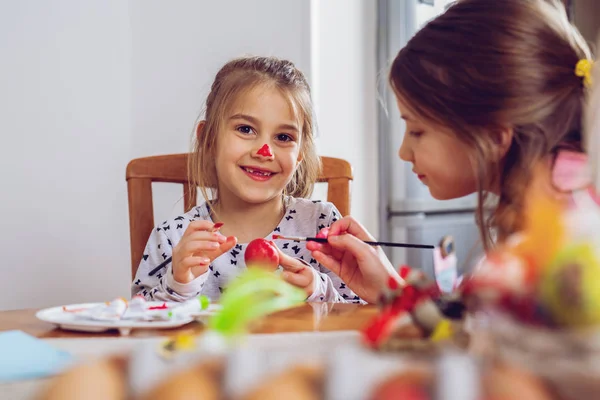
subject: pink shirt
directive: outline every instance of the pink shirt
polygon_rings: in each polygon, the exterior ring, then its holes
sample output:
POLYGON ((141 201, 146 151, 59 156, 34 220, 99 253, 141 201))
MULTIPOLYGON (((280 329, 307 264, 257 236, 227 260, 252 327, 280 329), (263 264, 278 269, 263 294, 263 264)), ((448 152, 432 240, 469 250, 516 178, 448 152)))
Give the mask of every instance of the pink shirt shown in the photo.
MULTIPOLYGON (((585 211, 590 208, 596 209, 600 204, 600 196, 597 195, 591 183, 591 172, 587 160, 587 154, 568 150, 562 150, 557 155, 554 161, 552 172, 552 182, 553 186, 567 197, 569 209, 578 211, 581 210, 585 211)), ((590 218, 587 213, 585 218, 581 218, 582 213, 573 213, 570 225, 574 225, 580 227, 573 232, 584 235, 592 230, 596 229, 597 223, 596 219, 590 218)), ((515 233, 507 239, 509 246, 518 244, 523 238, 520 233, 515 233)), ((476 265, 474 270, 479 269, 486 260, 486 255, 476 265)))
MULTIPOLYGON (((591 172, 587 161, 588 159, 586 154, 578 152, 565 150, 559 152, 555 160, 552 175, 552 181, 555 187, 562 192, 570 193, 578 191, 587 191, 589 196, 600 206, 600 197, 596 194, 594 189, 591 184, 591 172)), ((570 203, 573 207, 575 205, 571 199, 570 203)))
POLYGON ((571 151, 560 151, 556 157, 552 174, 552 179, 555 186, 560 190, 566 192, 581 189, 589 185, 591 181, 591 175, 587 161, 587 156, 583 153, 571 151))

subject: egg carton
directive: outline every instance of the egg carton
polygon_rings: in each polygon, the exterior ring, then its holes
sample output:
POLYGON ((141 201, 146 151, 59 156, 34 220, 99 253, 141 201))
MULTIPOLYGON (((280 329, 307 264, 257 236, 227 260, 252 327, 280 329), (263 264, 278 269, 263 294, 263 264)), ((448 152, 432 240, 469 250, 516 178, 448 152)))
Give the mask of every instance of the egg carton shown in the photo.
POLYGON ((551 393, 541 380, 531 374, 510 366, 477 356, 473 349, 469 353, 448 347, 441 348, 436 352, 380 352, 363 346, 358 331, 248 335, 243 342, 226 346, 209 333, 198 336, 200 346, 165 353, 165 339, 143 341, 127 352, 121 352, 76 366, 53 379, 38 395, 37 400, 116 400, 120 399, 141 400, 263 400, 280 399, 293 400, 350 399, 382 400, 401 398, 437 400, 481 400, 495 398, 529 400, 563 400, 551 393))
POLYGON ((221 386, 222 397, 229 399, 242 399, 261 385, 296 367, 316 368, 324 378, 321 397, 328 400, 369 399, 373 391, 385 380, 408 370, 436 370, 435 400, 463 400, 478 399, 480 362, 477 358, 450 348, 434 356, 430 353, 396 353, 374 351, 362 345, 359 334, 354 331, 329 333, 321 332, 263 335, 252 335, 245 342, 228 349, 219 348, 219 345, 201 346, 198 350, 180 353, 168 359, 150 343, 143 344, 132 353, 128 365, 129 386, 131 395, 135 398, 151 390, 149 382, 156 386, 187 369, 216 360, 224 364, 221 386))
POLYGON ((494 354, 498 359, 529 371, 539 377, 543 378, 559 392, 562 398, 569 400, 584 399, 592 399, 600 397, 600 329, 596 328, 583 330, 553 329, 528 325, 517 321, 507 315, 500 313, 490 314, 485 326, 481 326, 481 335, 487 335, 493 343, 494 354))

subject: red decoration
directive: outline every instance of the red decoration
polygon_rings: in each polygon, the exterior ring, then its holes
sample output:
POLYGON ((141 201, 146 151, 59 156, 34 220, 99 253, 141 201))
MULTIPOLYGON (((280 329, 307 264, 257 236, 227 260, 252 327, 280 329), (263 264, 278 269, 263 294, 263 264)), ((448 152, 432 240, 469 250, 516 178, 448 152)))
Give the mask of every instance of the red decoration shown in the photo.
POLYGON ((422 271, 414 270, 404 264, 399 270, 401 277, 405 280, 405 284, 401 285, 395 278, 391 277, 387 281, 388 288, 382 293, 380 306, 382 310, 369 324, 363 331, 363 339, 369 345, 376 347, 383 342, 391 335, 396 321, 407 313, 412 314, 418 306, 423 302, 438 298, 441 294, 437 286, 436 282, 428 278, 422 271))

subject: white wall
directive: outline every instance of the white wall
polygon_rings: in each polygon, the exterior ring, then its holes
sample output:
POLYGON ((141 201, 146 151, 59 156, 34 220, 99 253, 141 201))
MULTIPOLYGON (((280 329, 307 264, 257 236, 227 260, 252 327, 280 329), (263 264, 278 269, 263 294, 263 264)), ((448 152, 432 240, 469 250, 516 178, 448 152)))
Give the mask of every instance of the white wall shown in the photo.
POLYGON ((369 231, 376 235, 378 231, 377 126, 376 7, 376 1, 350 0, 313 0, 313 80, 314 94, 320 133, 319 144, 319 154, 347 159, 354 166, 354 181, 352 195, 351 214, 364 224, 369 231))
MULTIPOLYGON (((4 227, 0 234, 1 266, 0 309, 48 306, 76 302, 104 300, 129 293, 129 244, 125 165, 134 157, 188 151, 191 130, 217 69, 230 58, 244 54, 274 55, 291 59, 305 72, 315 91, 321 136, 319 140, 320 154, 346 158, 354 164, 353 213, 376 233, 376 150, 375 71, 375 5, 370 2, 334 0, 314 3, 302 0, 210 1, 182 0, 167 2, 156 0, 55 0, 0 1, 0 127, 2 134, 0 179, 3 183, 1 217, 4 227), (322 37, 311 42, 311 29, 318 28, 322 37), (311 26, 311 9, 318 17, 311 26)), ((158 185, 155 215, 165 218, 181 210, 180 193, 158 185)))
MULTIPOLYGON (((573 12, 573 19, 576 26, 587 41, 591 44, 595 44, 598 38, 600 23, 600 3, 596 0, 574 0, 572 8, 573 12)), ((596 54, 600 49, 595 49, 596 54)))
MULTIPOLYGON (((132 40, 132 96, 133 100, 132 123, 132 156, 136 157, 189 151, 192 131, 218 69, 230 59, 244 54, 269 55, 290 59, 310 78, 310 2, 294 0, 228 0, 212 1, 182 0, 167 2, 160 0, 130 0, 132 40)), ((157 221, 181 212, 183 208, 181 188, 166 184, 158 184, 153 186, 155 191, 155 214, 157 221)))
POLYGON ((129 247, 124 167, 130 155, 130 39, 127 3, 120 0, 81 1, 77 0, 45 1, 0 1, 0 130, 2 137, 0 179, 2 183, 0 246, 1 253, 0 309, 43 306, 74 301, 100 300, 127 293, 129 247))

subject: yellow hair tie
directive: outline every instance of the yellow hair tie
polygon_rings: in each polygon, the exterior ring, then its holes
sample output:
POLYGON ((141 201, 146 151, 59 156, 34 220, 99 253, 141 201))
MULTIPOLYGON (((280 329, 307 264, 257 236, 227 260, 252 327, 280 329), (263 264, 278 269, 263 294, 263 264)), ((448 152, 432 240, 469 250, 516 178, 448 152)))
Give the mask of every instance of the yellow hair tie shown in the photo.
POLYGON ((582 59, 577 62, 575 69, 576 76, 583 78, 584 85, 589 88, 592 84, 592 70, 594 63, 592 60, 582 59))

